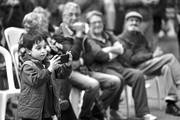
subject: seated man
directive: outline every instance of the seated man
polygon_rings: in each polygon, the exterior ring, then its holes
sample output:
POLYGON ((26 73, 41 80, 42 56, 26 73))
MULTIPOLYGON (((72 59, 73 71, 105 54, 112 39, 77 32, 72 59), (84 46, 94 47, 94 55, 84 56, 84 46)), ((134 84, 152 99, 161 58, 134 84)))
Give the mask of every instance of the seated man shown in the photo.
POLYGON ((69 82, 74 86, 78 88, 78 89, 85 90, 85 93, 83 97, 83 103, 79 117, 80 120, 92 120, 93 118, 92 113, 91 115, 91 110, 96 99, 100 97, 98 96, 99 90, 100 86, 103 90, 104 89, 103 93, 100 98, 101 98, 101 101, 105 104, 109 105, 112 101, 113 99, 120 87, 120 79, 116 76, 108 74, 98 72, 93 72, 93 76, 89 76, 83 73, 82 73, 81 69, 83 65, 83 60, 81 57, 82 48, 82 44, 84 37, 84 31, 78 27, 78 29, 73 25, 79 22, 81 12, 80 9, 79 5, 73 2, 69 2, 65 4, 64 9, 62 14, 62 18, 63 22, 61 23, 57 32, 55 35, 56 39, 60 35, 64 36, 66 38, 60 41, 56 40, 63 45, 63 49, 66 51, 71 51, 73 57, 73 61, 72 65, 73 69, 71 76, 68 82, 69 82))
MULTIPOLYGON (((134 69, 125 68, 118 62, 114 59, 117 55, 112 53, 116 51, 122 54, 124 51, 122 47, 117 40, 116 37, 104 30, 103 17, 102 13, 98 11, 90 11, 87 15, 87 21, 89 25, 89 30, 88 37, 89 38, 84 41, 84 55, 83 53, 84 62, 88 67, 89 69, 94 71, 107 73, 113 75, 119 76, 121 79, 123 76, 124 83, 129 85, 132 86, 133 96, 135 104, 135 109, 136 115, 138 118, 142 118, 146 120, 155 120, 156 118, 155 116, 151 115, 149 109, 147 101, 147 97, 146 93, 144 76, 142 72, 138 70, 134 69), (112 46, 116 44, 120 45, 118 46, 112 46)), ((120 116, 117 111, 118 111, 119 107, 119 101, 121 93, 123 88, 123 84, 121 84, 121 88, 117 94, 116 95, 116 99, 111 103, 110 108, 110 119, 113 120, 121 120, 125 118, 125 117, 120 116)), ((104 105, 105 109, 109 106, 104 105)))
POLYGON ((141 70, 147 75, 162 75, 165 81, 165 88, 168 92, 168 94, 166 98, 165 99, 167 103, 166 113, 171 114, 176 116, 180 116, 180 108, 175 104, 177 101, 177 92, 176 94, 177 87, 180 83, 180 72, 179 74, 180 69, 180 65, 178 61, 174 56, 173 54, 163 54, 163 53, 159 47, 154 51, 150 48, 147 41, 140 31, 140 28, 141 22, 143 18, 141 14, 135 11, 131 11, 126 14, 125 19, 125 24, 123 33, 119 36, 119 42, 123 45, 124 49, 124 53, 119 56, 118 55, 118 59, 124 66, 132 68, 136 68, 141 70), (162 71, 167 71, 163 73, 162 71))

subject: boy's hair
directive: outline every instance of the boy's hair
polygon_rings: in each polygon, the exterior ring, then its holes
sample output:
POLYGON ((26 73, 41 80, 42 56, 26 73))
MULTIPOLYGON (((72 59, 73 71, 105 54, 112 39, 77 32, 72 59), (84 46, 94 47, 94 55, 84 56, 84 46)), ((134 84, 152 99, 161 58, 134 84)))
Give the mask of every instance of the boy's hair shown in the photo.
POLYGON ((48 36, 42 33, 30 34, 27 33, 23 35, 22 42, 22 47, 27 48, 29 50, 31 50, 34 44, 38 44, 40 42, 44 40, 46 41, 47 37, 48 36))

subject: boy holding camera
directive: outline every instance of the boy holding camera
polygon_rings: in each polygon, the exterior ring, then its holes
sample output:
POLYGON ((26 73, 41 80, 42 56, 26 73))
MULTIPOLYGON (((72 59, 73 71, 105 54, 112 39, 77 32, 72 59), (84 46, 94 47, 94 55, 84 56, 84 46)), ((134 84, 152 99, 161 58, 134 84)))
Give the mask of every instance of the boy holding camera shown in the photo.
POLYGON ((47 63, 47 52, 48 54, 47 47, 46 38, 41 34, 38 33, 34 35, 26 34, 23 35, 23 42, 22 46, 26 49, 26 54, 24 58, 24 62, 22 66, 21 67, 20 73, 21 83, 21 93, 19 98, 18 113, 19 117, 23 120, 52 120, 52 116, 56 115, 58 117, 62 116, 61 115, 61 109, 59 103, 61 99, 59 98, 59 94, 60 90, 58 90, 59 83, 60 79, 64 79, 69 77, 71 73, 71 67, 72 57, 71 53, 67 53, 69 57, 68 62, 66 63, 60 63, 61 57, 62 56, 57 55, 53 56, 47 63))

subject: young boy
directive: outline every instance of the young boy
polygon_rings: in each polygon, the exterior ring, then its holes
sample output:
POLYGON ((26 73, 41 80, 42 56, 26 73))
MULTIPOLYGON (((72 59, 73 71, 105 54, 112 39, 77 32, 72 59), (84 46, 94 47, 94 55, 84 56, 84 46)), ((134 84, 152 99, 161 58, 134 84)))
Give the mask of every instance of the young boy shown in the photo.
POLYGON ((19 117, 23 120, 52 120, 52 116, 57 115, 55 116, 60 117, 59 94, 58 85, 58 81, 69 77, 71 73, 71 67, 72 57, 71 53, 66 53, 69 54, 69 61, 66 63, 60 63, 61 57, 62 56, 56 55, 51 59, 48 62, 47 57, 47 49, 46 38, 44 38, 44 35, 38 33, 34 35, 26 34, 23 35, 22 46, 26 49, 26 53, 24 58, 24 62, 22 66, 21 67, 20 73, 21 85, 21 93, 19 98, 18 113, 19 117))

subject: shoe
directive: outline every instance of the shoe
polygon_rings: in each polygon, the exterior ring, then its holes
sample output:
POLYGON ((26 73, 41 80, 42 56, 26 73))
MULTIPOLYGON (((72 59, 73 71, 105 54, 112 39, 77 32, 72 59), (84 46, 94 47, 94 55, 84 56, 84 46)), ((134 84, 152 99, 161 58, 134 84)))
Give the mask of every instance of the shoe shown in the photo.
POLYGON ((67 100, 59 100, 59 105, 61 110, 64 111, 68 109, 70 105, 69 101, 67 100))
POLYGON ((91 112, 92 112, 92 116, 98 119, 99 120, 103 120, 107 117, 106 110, 103 106, 103 104, 99 101, 95 101, 95 104, 91 112))
POLYGON ((173 104, 168 104, 166 109, 166 113, 169 114, 176 116, 180 116, 180 109, 175 103, 173 104))
POLYGON ((118 111, 111 109, 110 112, 110 120, 127 120, 127 118, 124 114, 119 111, 118 111))
POLYGON ((100 120, 94 117, 89 117, 91 118, 80 118, 77 120, 100 120))
POLYGON ((157 120, 157 117, 151 114, 146 114, 142 117, 144 117, 144 120, 157 120))

